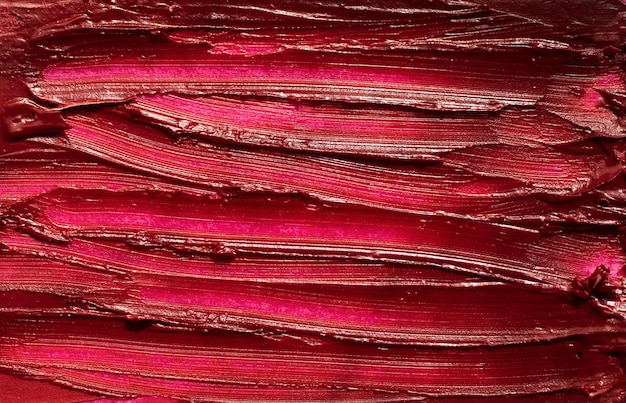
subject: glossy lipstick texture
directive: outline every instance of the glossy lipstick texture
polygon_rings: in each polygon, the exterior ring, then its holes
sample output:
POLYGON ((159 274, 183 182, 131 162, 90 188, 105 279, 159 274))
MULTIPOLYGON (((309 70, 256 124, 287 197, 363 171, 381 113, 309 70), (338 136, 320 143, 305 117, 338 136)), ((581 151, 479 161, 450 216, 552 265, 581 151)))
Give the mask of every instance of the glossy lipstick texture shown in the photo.
POLYGON ((626 400, 626 316, 625 281, 626 157, 625 4, 619 0, 529 1, 327 1, 253 2, 248 0, 157 3, 139 0, 0 2, 0 63, 0 402, 97 402, 172 403, 226 401, 493 402, 617 402, 626 400))

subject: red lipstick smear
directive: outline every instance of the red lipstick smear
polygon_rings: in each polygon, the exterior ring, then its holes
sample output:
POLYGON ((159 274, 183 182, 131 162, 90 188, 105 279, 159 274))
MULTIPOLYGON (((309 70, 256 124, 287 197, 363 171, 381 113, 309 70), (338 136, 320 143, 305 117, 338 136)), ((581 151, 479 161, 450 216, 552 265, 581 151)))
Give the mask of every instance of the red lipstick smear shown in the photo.
POLYGON ((624 3, 616 0, 536 2, 491 1, 293 2, 269 5, 240 0, 225 3, 121 1, 113 2, 66 0, 49 4, 15 3, 1 6, 0 102, 0 402, 176 403, 221 401, 512 402, 618 402, 626 397, 626 305, 624 290, 626 197, 625 158, 624 3))
POLYGON ((143 59, 134 57, 102 58, 97 47, 89 56, 89 61, 53 64, 46 68, 31 86, 33 93, 39 98, 67 106, 128 100, 136 93, 177 92, 191 94, 219 93, 223 94, 286 97, 297 99, 327 100, 361 103, 410 106, 427 109, 457 111, 494 111, 509 106, 529 106, 538 101, 548 81, 547 74, 563 62, 564 56, 541 55, 533 56, 526 52, 508 55, 460 54, 443 59, 437 53, 417 52, 408 57, 404 52, 378 52, 352 53, 292 51, 260 56, 203 55, 198 57, 198 47, 183 45, 163 47, 157 45, 138 49, 140 53, 151 53, 152 59, 143 59), (509 85, 503 88, 499 83, 510 79, 509 85))
POLYGON ((552 114, 544 113, 540 115, 533 109, 510 108, 496 114, 480 113, 443 113, 374 106, 351 107, 331 102, 319 103, 291 102, 278 99, 259 98, 193 97, 168 94, 140 97, 127 105, 128 110, 136 117, 144 121, 167 129, 175 136, 193 135, 197 138, 219 143, 293 150, 332 155, 353 155, 373 158, 424 161, 437 161, 442 153, 473 146, 494 145, 541 146, 580 141, 590 137, 590 133, 552 114))

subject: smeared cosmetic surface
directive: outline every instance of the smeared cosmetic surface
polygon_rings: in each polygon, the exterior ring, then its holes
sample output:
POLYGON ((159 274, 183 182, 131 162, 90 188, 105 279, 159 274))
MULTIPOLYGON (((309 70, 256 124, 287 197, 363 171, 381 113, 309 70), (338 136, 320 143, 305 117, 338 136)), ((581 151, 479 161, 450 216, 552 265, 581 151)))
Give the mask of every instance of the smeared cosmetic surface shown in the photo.
POLYGON ((248 0, 151 2, 142 0, 29 2, 0 0, 0 281, 0 403, 180 403, 221 401, 498 402, 617 402, 626 400, 626 221, 626 160, 625 3, 617 0, 531 1, 496 0, 253 2, 248 0))

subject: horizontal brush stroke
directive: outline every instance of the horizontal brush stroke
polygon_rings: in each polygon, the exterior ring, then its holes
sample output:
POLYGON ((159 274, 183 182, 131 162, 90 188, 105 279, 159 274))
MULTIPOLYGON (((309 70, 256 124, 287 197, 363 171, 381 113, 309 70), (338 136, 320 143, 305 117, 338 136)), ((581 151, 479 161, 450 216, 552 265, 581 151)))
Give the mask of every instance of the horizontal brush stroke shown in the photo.
POLYGON ((150 396, 146 397, 140 397, 128 399, 102 399, 86 401, 81 403, 182 403, 182 401, 165 397, 153 397, 150 396))
POLYGON ((214 38, 213 32, 220 28, 227 32, 228 38, 239 31, 254 38, 260 37, 275 45, 308 48, 316 44, 334 49, 354 48, 359 45, 366 50, 385 44, 391 48, 420 45, 418 50, 445 44, 460 50, 465 48, 486 50, 527 47, 552 49, 571 48, 584 50, 588 43, 574 41, 570 38, 584 38, 597 46, 619 41, 618 28, 620 11, 625 11, 623 4, 618 1, 600 1, 592 5, 584 1, 561 1, 539 5, 525 1, 516 2, 491 0, 487 5, 473 2, 409 2, 405 1, 383 2, 351 2, 339 4, 332 2, 295 2, 275 4, 270 7, 254 6, 246 2, 228 3, 178 3, 169 7, 163 7, 144 1, 126 5, 120 2, 114 7, 90 8, 88 13, 79 6, 71 9, 50 22, 36 28, 30 39, 56 50, 61 43, 67 46, 82 42, 88 34, 96 37, 104 32, 108 35, 166 32, 169 37, 184 43, 199 39, 189 30, 198 29, 210 38, 214 38), (415 27, 403 37, 401 27, 415 27))
MULTIPOLYGON (((536 186, 525 185, 513 179, 479 176, 453 169, 439 166, 419 167, 392 167, 305 155, 217 148, 196 144, 174 143, 160 132, 142 125, 133 124, 118 115, 98 114, 68 116, 67 121, 72 127, 59 139, 35 138, 36 141, 52 143, 141 172, 206 186, 237 186, 246 189, 262 189, 272 191, 295 191, 330 201, 340 201, 408 211, 433 213, 433 205, 442 213, 465 214, 483 210, 495 202, 509 200, 537 192, 567 196, 579 195, 584 191, 597 186, 618 174, 620 170, 619 164, 605 162, 599 149, 589 149, 596 154, 580 155, 553 150, 541 149, 547 154, 517 168, 517 173, 524 172, 526 180, 536 186), (151 158, 136 158, 140 154, 151 158)), ((487 169, 491 156, 482 149, 477 149, 475 158, 468 161, 472 168, 503 177, 507 164, 487 169)), ((518 160, 530 150, 495 147, 492 154, 504 151, 515 152, 518 160)))
POLYGON ((606 157, 606 153, 601 147, 591 144, 577 144, 576 153, 558 152, 548 147, 542 146, 533 146, 489 145, 453 151, 442 157, 444 164, 456 167, 461 167, 478 174, 493 177, 513 178, 532 185, 539 192, 543 191, 547 193, 567 195, 574 194, 580 195, 616 177, 620 172, 620 166, 614 159, 606 157))
POLYGON ((337 103, 314 104, 289 102, 276 99, 262 99, 211 97, 185 97, 178 95, 169 94, 139 97, 127 106, 131 113, 147 122, 164 127, 176 134, 190 133, 207 140, 254 146, 268 147, 329 154, 365 156, 414 160, 436 159, 438 154, 455 149, 488 144, 531 145, 575 142, 587 138, 590 134, 555 116, 527 109, 508 109, 495 116, 491 114, 463 114, 433 113, 366 106, 353 106, 337 103))
POLYGON ((126 305, 122 303, 115 308, 135 317, 171 322, 195 328, 209 327, 239 330, 258 330, 271 329, 314 333, 374 343, 437 346, 468 346, 518 344, 623 329, 624 323, 620 321, 607 321, 589 305, 586 309, 573 307, 571 302, 506 286, 492 286, 464 288, 429 288, 379 287, 366 290, 360 287, 304 286, 268 286, 237 283, 137 276, 137 283, 130 286, 132 297, 126 305), (514 318, 510 316, 511 309, 518 311, 514 318))
POLYGON ((622 106, 611 104, 610 93, 622 94, 626 86, 622 77, 623 71, 618 63, 608 64, 595 60, 591 61, 583 59, 570 62, 560 67, 552 77, 545 96, 539 103, 539 107, 555 114, 583 128, 588 128, 594 131, 614 137, 622 136, 626 132, 623 119, 624 111, 622 106))
MULTIPOLYGON (((353 14, 351 21, 284 21, 270 28, 246 26, 245 21, 224 21, 212 26, 200 20, 196 24, 176 25, 170 17, 168 22, 156 20, 153 15, 139 15, 135 12, 118 9, 102 9, 86 14, 76 14, 39 28, 30 38, 35 42, 53 50, 68 49, 91 42, 97 43, 100 35, 105 32, 109 35, 149 34, 159 32, 177 44, 205 44, 210 46, 211 53, 243 54, 248 55, 279 52, 289 49, 298 49, 332 51, 361 50, 449 50, 518 51, 522 49, 570 50, 577 47, 563 40, 566 29, 559 31, 552 27, 514 16, 484 11, 476 14, 476 9, 455 12, 430 8, 414 9, 405 15, 394 13, 385 18, 384 10, 379 9, 374 18, 363 19, 363 15, 353 14)), ((158 10, 151 10, 154 15, 158 10)))
MULTIPOLYGON (((337 387, 310 385, 299 386, 294 385, 238 384, 173 379, 169 377, 153 377, 140 374, 121 374, 99 371, 55 368, 51 370, 37 369, 29 372, 60 379, 77 389, 89 390, 93 392, 116 396, 133 396, 138 393, 165 396, 174 396, 186 402, 216 402, 266 401, 290 403, 295 401, 314 403, 324 401, 351 401, 373 403, 397 403, 423 401, 425 396, 414 393, 405 393, 374 390, 365 390, 357 388, 346 389, 337 387)), ((569 392, 565 395, 580 395, 569 392)))
POLYGON ((15 253, 34 256, 38 262, 43 258, 82 266, 100 271, 111 271, 115 273, 135 273, 171 276, 180 278, 235 281, 284 285, 292 284, 309 285, 387 286, 468 287, 495 283, 482 278, 426 266, 340 260, 320 259, 303 259, 253 258, 223 260, 196 254, 178 253, 165 249, 157 249, 160 245, 157 240, 139 236, 126 244, 113 242, 76 239, 65 245, 50 243, 43 244, 30 236, 8 230, 0 231, 0 245, 15 253))
MULTIPOLYGON (((0 156, 0 168, 3 173, 3 179, 0 183, 0 209, 6 210, 13 204, 24 202, 31 198, 60 189, 92 189, 114 191, 154 190, 164 192, 180 192, 193 195, 217 196, 221 190, 208 186, 201 186, 190 184, 179 184, 166 178, 148 177, 114 167, 92 162, 82 162, 75 158, 70 158, 54 150, 41 154, 45 149, 36 149, 7 157, 0 156), (50 157, 55 158, 55 163, 49 164, 50 157)), ((477 203, 473 206, 476 210, 467 215, 472 218, 483 221, 502 222, 509 222, 537 228, 548 223, 556 225, 590 224, 619 226, 626 217, 626 201, 616 199, 620 188, 624 187, 622 177, 618 177, 608 183, 594 190, 594 194, 588 193, 581 197, 556 203, 533 196, 529 196, 490 204, 477 203)))
MULTIPOLYGON (((258 400, 276 402, 297 402, 317 403, 321 401, 346 401, 368 403, 424 402, 445 403, 492 403, 497 402, 536 403, 538 398, 544 403, 588 403, 590 398, 583 393, 572 391, 565 391, 535 395, 486 396, 476 397, 437 397, 420 395, 414 392, 402 393, 397 392, 360 390, 355 388, 348 390, 336 388, 322 388, 313 386, 297 387, 287 385, 283 386, 250 385, 246 386, 228 384, 208 383, 149 378, 138 375, 121 375, 91 371, 57 369, 54 373, 64 379, 71 379, 73 384, 90 385, 94 384, 94 380, 99 378, 99 384, 103 393, 111 394, 112 390, 118 391, 124 382, 132 386, 132 395, 136 389, 148 393, 158 393, 162 395, 182 395, 181 390, 186 391, 187 395, 200 396, 193 398, 193 402, 240 402, 244 400, 258 400), (215 396, 214 400, 206 397, 215 396)), ((620 385, 600 396, 607 399, 623 397, 619 392, 620 385)))
MULTIPOLYGON (((93 371, 63 370, 57 370, 57 374, 62 374, 63 379, 71 379, 82 384, 89 384, 99 377, 102 385, 109 388, 103 393, 109 393, 120 388, 119 384, 130 380, 134 390, 141 390, 145 393, 154 393, 157 389, 161 395, 172 394, 172 390, 187 390, 201 398, 194 398, 193 402, 214 402, 217 398, 221 402, 240 402, 244 400, 259 400, 275 402, 299 402, 316 403, 322 401, 346 401, 368 403, 430 402, 439 403, 491 403, 495 402, 534 403, 539 399, 544 403, 589 403, 589 397, 580 392, 566 391, 536 395, 485 396, 477 397, 440 397, 424 396, 413 392, 405 393, 382 391, 346 390, 334 388, 276 386, 243 386, 227 384, 211 384, 187 381, 186 382, 161 379, 157 382, 152 378, 137 376, 109 374, 93 371), (216 399, 205 398, 214 395, 216 399), (107 386, 114 383, 115 387, 107 386)), ((602 394, 602 398, 616 399, 624 396, 618 392, 619 385, 609 392, 602 394)))
MULTIPOLYGON (((466 111, 495 111, 511 105, 532 106, 543 96, 549 74, 567 58, 561 55, 539 55, 531 51, 505 54, 452 54, 446 59, 435 53, 353 55, 336 53, 286 52, 276 55, 249 57, 213 55, 201 56, 197 48, 181 46, 160 51, 149 49, 146 53, 154 56, 142 59, 119 57, 94 53, 87 60, 59 63, 46 68, 38 79, 30 83, 30 89, 38 98, 66 106, 84 104, 126 101, 139 94, 174 92, 190 94, 220 94, 269 96, 298 99, 325 100, 410 106, 433 110, 466 111)), ((135 47, 132 54, 142 53, 135 47)))
POLYGON ((345 1, 341 4, 327 0, 323 0, 313 3, 301 0, 264 7, 242 0, 230 1, 229 3, 206 1, 201 3, 177 2, 173 8, 164 7, 145 0, 120 3, 116 7, 106 6, 93 11, 94 24, 98 21, 98 14, 115 16, 119 25, 125 19, 130 29, 134 27, 134 18, 141 16, 145 20, 152 18, 160 22, 168 17, 177 22, 182 21, 186 25, 193 26, 202 22, 217 26, 230 22, 231 25, 248 27, 299 26, 309 23, 322 24, 335 24, 343 22, 365 23, 379 20, 386 21, 418 20, 422 17, 431 19, 434 14, 462 17, 466 14, 491 11, 510 16, 518 16, 541 25, 547 25, 557 32, 561 29, 603 29, 598 24, 608 25, 616 19, 616 15, 625 10, 624 4, 616 0, 600 0, 592 4, 585 0, 559 1, 543 4, 533 8, 528 6, 533 0, 513 2, 506 0, 490 0, 485 2, 463 1, 421 0, 417 1, 403 0, 386 1, 376 0, 365 3, 358 0, 345 1), (202 13, 208 7, 215 12, 211 14, 202 13), (577 21, 576 25, 572 26, 571 20, 577 21))
MULTIPOLYGON (((198 329, 218 328, 251 331, 270 329, 314 333, 371 342, 437 346, 468 346, 517 344, 558 339, 569 336, 618 331, 624 324, 617 319, 608 319, 588 303, 584 307, 573 305, 571 299, 498 284, 481 283, 437 284, 422 286, 363 286, 294 284, 265 284, 252 280, 219 280, 197 277, 166 276, 157 266, 142 274, 133 269, 121 273, 119 266, 110 267, 108 273, 65 263, 53 262, 37 257, 4 253, 0 271, 5 281, 1 289, 17 290, 80 298, 82 302, 133 319, 141 318, 198 329), (512 318, 510 311, 515 310, 518 314, 512 318), (80 279, 89 285, 81 285, 80 279)), ((221 264, 222 271, 230 271, 230 264, 221 264)), ((70 305, 69 313, 77 310, 70 305)))
POLYGON ((552 286, 566 291, 574 278, 591 274, 598 265, 605 264, 616 277, 626 258, 615 233, 594 235, 574 233, 545 237, 538 231, 498 224, 476 222, 464 219, 413 215, 360 207, 342 206, 314 206, 296 197, 272 196, 242 196, 218 200, 200 197, 168 194, 61 191, 57 194, 41 198, 14 210, 13 217, 26 230, 39 231, 39 237, 59 240, 80 237, 127 240, 137 236, 147 236, 159 244, 190 251, 229 256, 235 253, 329 257, 348 257, 378 261, 382 260, 434 265, 535 286, 552 286), (555 250, 569 252, 555 254, 555 250))
POLYGON ((21 315, 38 316, 49 314, 66 314, 74 308, 69 302, 67 297, 63 296, 46 293, 41 293, 26 291, 0 291, 0 297, 2 301, 2 306, 0 306, 0 314, 12 317, 21 315))
POLYGON ((486 207, 499 198, 510 199, 530 193, 530 189, 515 180, 500 178, 482 178, 450 168, 432 167, 422 169, 387 167, 350 161, 313 156, 207 147, 174 143, 161 132, 142 125, 133 124, 118 115, 98 114, 68 116, 67 121, 72 127, 59 139, 37 138, 32 140, 55 144, 140 172, 182 181, 191 184, 209 186, 235 186, 253 190, 258 189, 282 192, 296 191, 326 200, 365 204, 400 210, 432 212, 435 205, 439 211, 463 214, 486 207))
POLYGON ((74 297, 89 296, 89 298, 104 299, 110 298, 119 299, 124 296, 124 287, 118 274, 99 271, 92 268, 88 269, 39 257, 31 256, 27 258, 22 255, 0 250, 0 270, 3 280, 0 286, 0 291, 19 291, 45 293, 74 297))
POLYGON ((560 200, 538 197, 528 197, 495 203, 484 210, 471 215, 473 219, 484 220, 502 223, 510 223, 530 228, 537 228, 547 234, 578 227, 588 230, 592 227, 605 226, 619 227, 625 218, 626 209, 626 179, 623 175, 619 175, 610 181, 592 190, 586 192, 580 197, 564 200, 560 200))
POLYGON ((57 157, 54 163, 33 161, 29 159, 13 162, 4 162, 0 155, 0 170, 2 174, 2 181, 0 181, 0 208, 24 201, 30 198, 59 189, 98 189, 112 191, 118 191, 157 190, 167 192, 181 192, 199 195, 216 195, 213 191, 196 187, 172 183, 158 178, 151 178, 93 162, 84 162, 73 160, 64 161, 57 157))
POLYGON ((147 121, 158 123, 177 133, 192 132, 210 140, 215 138, 230 143, 328 153, 391 158, 410 159, 423 159, 434 158, 433 154, 466 147, 471 149, 453 151, 440 157, 445 164, 462 167, 482 175, 511 178, 525 182, 541 191, 554 194, 579 194, 613 178, 620 172, 619 164, 607 160, 604 150, 593 144, 580 144, 574 154, 539 145, 542 140, 552 135, 561 142, 568 142, 567 137, 576 133, 576 129, 562 122, 565 128, 552 127, 556 133, 550 133, 542 127, 550 128, 550 116, 537 119, 534 112, 508 111, 497 118, 489 115, 458 116, 425 114, 376 109, 345 109, 336 106, 317 108, 278 102, 258 102, 218 98, 184 98, 168 95, 142 98, 130 105, 131 111, 138 113, 147 121), (524 129, 529 130, 528 137, 524 138, 524 129), (528 118, 531 127, 523 126, 528 118), (544 134, 537 137, 537 131, 544 134))
POLYGON ((78 35, 88 33, 93 29, 109 33, 120 32, 129 33, 186 27, 192 27, 209 29, 223 27, 233 29, 253 29, 277 27, 298 27, 316 25, 368 24, 378 21, 392 22, 416 20, 420 21, 437 15, 444 16, 450 15, 459 17, 477 11, 478 7, 472 4, 450 4, 439 0, 420 4, 413 1, 396 1, 392 4, 380 1, 372 2, 365 7, 359 2, 350 2, 340 5, 331 1, 324 1, 313 3, 300 1, 275 5, 268 7, 253 5, 248 2, 240 1, 225 3, 207 1, 200 3, 178 2, 169 7, 160 6, 148 1, 138 1, 131 4, 119 3, 112 7, 105 5, 95 9, 85 9, 79 6, 66 12, 47 24, 39 26, 32 36, 32 40, 57 39, 70 35, 78 35), (207 8, 213 12, 207 13, 207 8))
POLYGON ((584 338, 551 343, 488 349, 443 349, 389 346, 382 349, 376 346, 309 337, 303 340, 279 336, 271 338, 253 335, 211 332, 203 335, 177 333, 154 329, 137 332, 128 331, 118 321, 74 318, 51 320, 14 320, 4 322, 0 343, 0 366, 27 373, 56 378, 87 389, 102 386, 103 379, 81 380, 81 376, 63 377, 63 371, 71 370, 78 375, 97 370, 125 381, 111 384, 110 393, 121 392, 133 386, 135 376, 150 377, 158 395, 185 398, 206 397, 208 386, 220 384, 222 388, 231 385, 248 392, 260 386, 279 387, 329 387, 414 392, 438 396, 531 394, 571 390, 584 392, 591 395, 605 391, 617 383, 623 373, 616 360, 599 351, 584 338), (184 383, 203 381, 204 391, 199 395, 184 383), (169 393, 156 389, 169 387, 169 393), (179 386, 172 391, 173 382, 179 386))
POLYGON ((184 403, 180 400, 176 399, 171 399, 167 397, 143 396, 141 397, 137 397, 133 399, 102 399, 86 401, 81 403, 184 403))
POLYGON ((609 39, 617 40, 616 24, 619 24, 620 14, 626 10, 624 3, 618 0, 602 0, 591 2, 585 0, 559 1, 544 3, 537 7, 531 7, 535 0, 510 1, 506 0, 487 0, 484 4, 494 11, 511 14, 547 25, 557 29, 573 30, 580 29, 579 35, 587 41, 593 41, 593 39, 601 39, 605 29, 612 34, 609 39), (576 21, 576 27, 572 26, 572 21, 576 21))
MULTIPOLYGON (((32 197, 60 188, 73 189, 96 189, 116 191, 151 190, 186 193, 196 195, 217 195, 216 190, 209 183, 205 187, 189 182, 186 186, 164 178, 148 177, 93 162, 83 162, 78 156, 59 149, 47 148, 45 144, 38 148, 29 147, 26 143, 11 143, 16 145, 21 144, 23 148, 0 156, 0 167, 3 171, 3 180, 0 184, 0 207, 7 208, 13 204, 25 201, 32 197), (49 162, 53 157, 54 163, 49 162)), ((536 227, 545 223, 572 225, 574 223, 600 225, 620 225, 625 216, 626 197, 619 196, 626 185, 622 177, 618 176, 608 183, 597 188, 581 197, 566 201, 542 200, 541 195, 531 196, 496 202, 499 198, 492 195, 492 202, 487 202, 488 193, 479 198, 477 194, 465 203, 471 203, 475 211, 465 213, 474 219, 500 222, 509 222, 536 227)), ((462 195, 468 187, 477 186, 477 191, 481 190, 477 183, 472 183, 471 176, 466 176, 465 184, 459 183, 457 187, 462 195)), ((446 202, 452 202, 452 194, 438 196, 446 202)), ((425 169, 424 172, 433 171, 433 175, 438 170, 425 169)), ((452 183, 443 183, 450 190, 452 183)), ((491 170, 504 168, 494 165, 491 170)), ((432 195, 434 189, 425 189, 432 195)), ((445 207, 454 212, 455 208, 445 207)), ((464 178, 458 172, 459 179, 464 178)))
POLYGON ((0 373, 0 389, 2 392, 3 401, 7 403, 17 402, 26 403, 40 403, 44 402, 67 403, 85 402, 95 399, 95 395, 70 390, 66 387, 62 387, 48 382, 31 379, 23 379, 23 377, 8 374, 0 373))
POLYGON ((580 198, 566 201, 543 200, 533 197, 495 203, 484 210, 468 215, 473 219, 498 223, 505 223, 538 229, 542 232, 548 234, 559 230, 577 228, 581 229, 590 227, 619 226, 626 217, 625 205, 613 200, 609 205, 600 194, 592 194, 588 193, 580 198))
POLYGON ((291 27, 278 31, 274 29, 243 30, 234 34, 231 29, 220 32, 188 29, 179 27, 166 36, 177 44, 204 44, 210 46, 210 52, 214 54, 230 54, 250 56, 282 52, 293 49, 323 51, 342 51, 403 50, 422 51, 426 50, 483 51, 511 51, 516 52, 522 49, 544 50, 548 49, 558 51, 573 50, 569 44, 558 39, 553 29, 519 18, 488 13, 468 15, 436 15, 425 13, 403 21, 398 19, 392 23, 385 21, 369 21, 360 23, 334 24, 328 27, 317 25, 313 27, 291 27))
POLYGON ((48 162, 52 159, 58 159, 63 160, 67 159, 70 153, 62 149, 34 143, 30 142, 14 142, 10 142, 5 139, 5 135, 3 132, 0 136, 0 160, 4 162, 13 161, 31 161, 48 162))

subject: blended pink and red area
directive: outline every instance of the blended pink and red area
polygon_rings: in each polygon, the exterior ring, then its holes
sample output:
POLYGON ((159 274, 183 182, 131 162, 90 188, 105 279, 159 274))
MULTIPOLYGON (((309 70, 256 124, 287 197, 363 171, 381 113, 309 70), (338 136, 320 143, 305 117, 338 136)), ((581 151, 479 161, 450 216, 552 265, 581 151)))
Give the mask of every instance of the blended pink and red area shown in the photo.
POLYGON ((178 1, 168 4, 142 0, 27 2, 0 2, 0 344, 0 403, 180 403, 226 401, 302 402, 309 401, 474 403, 479 402, 626 402, 626 4, 618 0, 530 1, 497 0, 287 1, 178 1))

